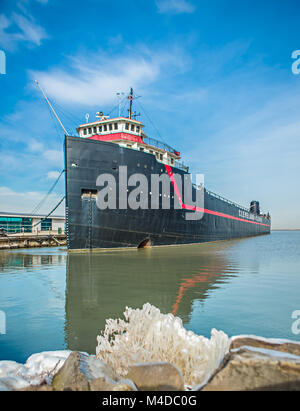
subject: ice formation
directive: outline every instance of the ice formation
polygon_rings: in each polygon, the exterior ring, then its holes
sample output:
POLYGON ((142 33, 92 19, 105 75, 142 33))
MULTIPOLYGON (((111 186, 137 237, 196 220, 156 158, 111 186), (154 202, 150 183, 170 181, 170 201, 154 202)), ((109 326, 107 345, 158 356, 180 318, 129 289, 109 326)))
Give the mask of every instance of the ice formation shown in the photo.
POLYGON ((107 319, 104 331, 97 337, 98 345, 96 349, 96 356, 111 366, 119 375, 126 375, 129 366, 136 363, 164 361, 171 362, 179 368, 184 378, 186 385, 191 386, 200 385, 206 382, 214 370, 218 367, 229 347, 229 337, 223 332, 212 329, 210 340, 191 331, 187 331, 183 326, 181 319, 170 314, 162 314, 159 309, 148 303, 141 309, 134 309, 127 307, 124 313, 125 320, 121 319, 107 319))

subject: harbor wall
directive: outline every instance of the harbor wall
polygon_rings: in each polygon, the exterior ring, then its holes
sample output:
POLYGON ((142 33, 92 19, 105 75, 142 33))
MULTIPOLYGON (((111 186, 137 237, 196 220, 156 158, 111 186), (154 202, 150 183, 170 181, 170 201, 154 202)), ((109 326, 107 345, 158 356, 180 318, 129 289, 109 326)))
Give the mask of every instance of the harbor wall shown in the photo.
POLYGON ((66 234, 59 234, 51 232, 47 234, 31 235, 20 234, 22 235, 13 235, 0 237, 0 250, 17 249, 22 248, 45 247, 49 247, 66 246, 66 234))

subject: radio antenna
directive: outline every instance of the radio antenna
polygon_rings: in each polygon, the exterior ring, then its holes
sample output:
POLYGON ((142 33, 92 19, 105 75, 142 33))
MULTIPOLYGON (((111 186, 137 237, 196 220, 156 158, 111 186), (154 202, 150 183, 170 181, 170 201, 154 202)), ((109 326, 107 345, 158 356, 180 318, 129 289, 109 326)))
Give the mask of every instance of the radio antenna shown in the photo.
POLYGON ((121 106, 122 100, 124 93, 125 92, 117 92, 116 94, 118 98, 119 115, 120 118, 121 115, 121 106))
POLYGON ((36 79, 35 82, 39 88, 43 95, 45 99, 55 116, 59 123, 65 134, 65 135, 69 135, 58 116, 50 102, 45 94, 38 81, 36 79))

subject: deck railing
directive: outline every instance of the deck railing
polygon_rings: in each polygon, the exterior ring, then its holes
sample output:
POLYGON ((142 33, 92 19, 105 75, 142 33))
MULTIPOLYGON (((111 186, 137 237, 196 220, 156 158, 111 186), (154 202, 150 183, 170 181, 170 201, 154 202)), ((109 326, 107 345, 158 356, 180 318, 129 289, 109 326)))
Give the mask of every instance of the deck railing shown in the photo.
MULTIPOLYGON (((211 191, 205 188, 205 192, 210 195, 227 203, 235 206, 249 213, 250 212, 247 208, 236 203, 226 198, 211 191)), ((198 189, 198 186, 195 184, 193 184, 194 188, 198 189)))
POLYGON ((249 208, 247 209, 246 207, 239 205, 239 204, 232 201, 224 197, 213 192, 209 190, 205 189, 206 192, 210 195, 223 201, 227 202, 227 203, 235 206, 249 213, 249 208))
POLYGON ((187 173, 189 172, 189 167, 185 165, 185 164, 181 162, 175 161, 174 167, 184 171, 187 173))
POLYGON ((169 145, 156 139, 145 136, 143 136, 143 138, 144 142, 150 145, 164 150, 169 152, 173 154, 176 154, 174 149, 169 145))
MULTIPOLYGON (((207 193, 212 196, 228 203, 229 204, 233 205, 244 211, 248 213, 252 214, 254 214, 250 212, 250 208, 247 208, 243 206, 239 205, 239 204, 227 199, 226 198, 211 191, 207 189, 205 189, 206 193, 207 193)), ((259 216, 267 218, 270 220, 271 218, 269 214, 266 214, 261 212, 259 215, 259 216)), ((195 184, 194 186, 196 187, 195 184)))

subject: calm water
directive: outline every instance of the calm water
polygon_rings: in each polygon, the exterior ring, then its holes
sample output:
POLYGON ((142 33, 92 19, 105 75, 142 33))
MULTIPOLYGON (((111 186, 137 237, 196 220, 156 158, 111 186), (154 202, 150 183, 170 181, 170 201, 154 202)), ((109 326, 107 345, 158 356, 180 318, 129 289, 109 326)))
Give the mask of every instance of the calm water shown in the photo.
POLYGON ((6 334, 0 334, 0 358, 24 362, 31 353, 47 350, 76 349, 95 353, 96 336, 104 326, 106 318, 119 318, 126 306, 140 307, 147 301, 160 308, 163 313, 171 312, 181 317, 186 328, 208 337, 212 327, 225 331, 229 336, 239 334, 251 334, 300 340, 300 336, 292 333, 292 312, 300 309, 300 232, 274 232, 269 236, 191 246, 155 248, 144 250, 116 251, 86 254, 67 254, 66 250, 56 248, 19 250, 0 252, 0 310, 6 314, 6 334))

